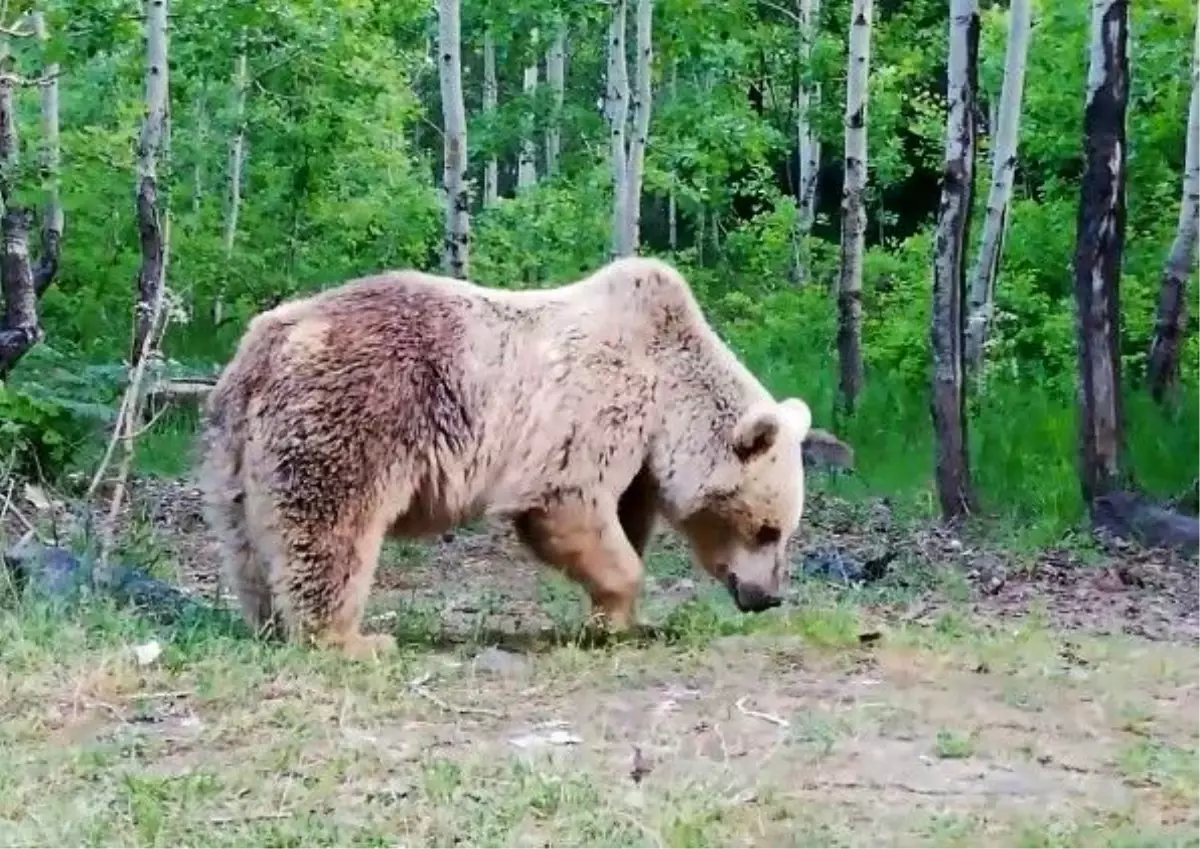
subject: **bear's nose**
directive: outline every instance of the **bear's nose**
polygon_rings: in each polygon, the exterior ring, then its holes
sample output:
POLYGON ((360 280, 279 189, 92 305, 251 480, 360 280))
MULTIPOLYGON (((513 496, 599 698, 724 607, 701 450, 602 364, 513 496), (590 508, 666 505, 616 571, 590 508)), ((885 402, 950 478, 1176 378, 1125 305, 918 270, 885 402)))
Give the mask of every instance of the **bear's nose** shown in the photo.
POLYGON ((740 582, 735 573, 729 572, 726 578, 727 587, 739 611, 746 613, 758 613, 781 605, 782 598, 765 590, 761 587, 752 583, 740 582))

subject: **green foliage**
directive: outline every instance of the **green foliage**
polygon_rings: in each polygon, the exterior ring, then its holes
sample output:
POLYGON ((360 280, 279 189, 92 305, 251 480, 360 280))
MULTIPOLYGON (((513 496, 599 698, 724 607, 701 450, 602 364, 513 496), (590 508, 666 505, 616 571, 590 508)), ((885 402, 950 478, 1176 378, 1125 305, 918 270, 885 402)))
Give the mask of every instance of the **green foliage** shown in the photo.
MULTIPOLYGON (((868 248, 864 271, 864 352, 868 383, 857 416, 834 423, 838 185, 850 3, 823 3, 810 66, 800 67, 790 4, 661 0, 655 5, 655 90, 643 193, 642 252, 667 254, 667 196, 676 199, 678 246, 673 255, 725 337, 774 390, 808 397, 821 426, 833 426, 857 448, 860 474, 835 486, 891 495, 917 509, 928 508, 931 465, 929 320, 936 182, 944 155, 945 4, 924 0, 879 7, 874 24, 868 116, 870 168, 868 248), (815 235, 805 247, 812 282, 801 290, 789 285, 794 259, 795 86, 801 78, 822 86, 811 118, 825 150, 815 235)), ((165 346, 177 368, 211 372, 227 359, 251 315, 284 298, 388 267, 438 268, 442 247, 440 95, 436 57, 436 14, 416 1, 342 0, 331 4, 206 0, 172 10, 170 149, 160 169, 173 220, 170 271, 172 321, 165 346), (232 252, 226 253, 231 140, 237 130, 232 70, 243 44, 249 63, 241 212, 232 252)), ((51 41, 12 40, 17 71, 35 77, 46 60, 61 62, 62 194, 67 226, 60 276, 40 305, 50 342, 26 357, 2 395, 0 452, 19 451, 27 467, 56 472, 91 461, 124 379, 139 250, 130 188, 144 93, 144 38, 138 16, 111 0, 87 6, 47 0, 51 41)), ((1075 330, 1073 272, 1088 14, 1086 5, 1042 2, 1036 5, 1020 137, 1019 168, 997 291, 997 315, 985 366, 971 397, 973 470, 987 509, 1054 532, 1081 513, 1075 471, 1075 330)), ((526 0, 514 5, 464 4, 463 55, 472 194, 471 276, 498 287, 537 287, 579 278, 609 258, 611 201, 608 128, 601 113, 608 15, 605 5, 526 0), (538 131, 558 119, 563 136, 559 173, 513 197, 516 153, 531 112, 538 131), (544 85, 530 99, 520 92, 523 71, 545 48, 558 21, 566 21, 568 54, 565 104, 557 111, 544 85), (483 31, 490 26, 497 47, 500 98, 495 115, 481 116, 483 31), (483 163, 494 154, 501 164, 501 201, 487 210, 478 208, 483 163)), ((1197 452, 1197 371, 1185 367, 1181 404, 1166 411, 1147 403, 1137 387, 1150 341, 1162 262, 1173 234, 1179 197, 1194 3, 1166 0, 1133 10, 1127 229, 1121 300, 1129 455, 1138 481, 1154 492, 1173 495, 1190 481, 1197 452)), ((195 417, 171 416, 149 434, 142 463, 159 474, 184 472, 195 417)), ((1008 11, 994 3, 984 10, 980 74, 984 110, 999 100, 1008 11)), ((20 196, 37 200, 38 91, 19 87, 20 196)), ((980 138, 974 242, 978 238, 990 168, 987 133, 980 138)), ((1194 317, 1184 340, 1185 363, 1195 363, 1200 350, 1194 317)))

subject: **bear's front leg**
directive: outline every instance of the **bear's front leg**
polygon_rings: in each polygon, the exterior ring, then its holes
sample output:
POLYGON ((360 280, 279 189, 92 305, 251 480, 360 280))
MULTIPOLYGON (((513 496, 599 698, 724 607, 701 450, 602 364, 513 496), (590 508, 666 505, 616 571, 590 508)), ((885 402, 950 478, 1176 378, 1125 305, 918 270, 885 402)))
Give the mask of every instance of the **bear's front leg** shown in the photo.
POLYGON ((567 500, 521 514, 513 522, 518 536, 541 560, 561 570, 570 578, 583 586, 590 596, 594 615, 613 631, 624 631, 635 625, 635 607, 643 582, 643 563, 622 528, 615 505, 597 504, 580 498, 567 500))

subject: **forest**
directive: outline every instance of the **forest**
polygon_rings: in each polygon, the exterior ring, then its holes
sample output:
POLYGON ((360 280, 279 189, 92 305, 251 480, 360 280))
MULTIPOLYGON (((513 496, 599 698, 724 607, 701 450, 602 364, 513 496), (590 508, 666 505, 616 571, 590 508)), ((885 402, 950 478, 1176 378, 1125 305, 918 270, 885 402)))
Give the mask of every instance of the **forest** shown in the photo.
POLYGON ((1200 24, 1193 0, 579 0, 329 0, 7 1, 0 5, 0 534, 0 733, 0 843, 334 845, 894 845, 1196 845, 1199 754, 1196 571, 1200 414, 1197 242, 1200 238, 1200 24), (439 540, 387 544, 369 620, 400 638, 401 660, 362 666, 251 639, 227 608, 193 482, 205 399, 253 316, 292 298, 388 269, 420 269, 507 290, 557 287, 633 254, 667 260, 687 278, 713 327, 776 397, 801 396, 854 460, 808 468, 809 505, 793 548, 794 590, 779 615, 739 616, 666 533, 646 557, 649 642, 583 645, 578 589, 517 551, 506 530, 473 525, 439 540), (75 572, 108 588, 64 603, 75 572))

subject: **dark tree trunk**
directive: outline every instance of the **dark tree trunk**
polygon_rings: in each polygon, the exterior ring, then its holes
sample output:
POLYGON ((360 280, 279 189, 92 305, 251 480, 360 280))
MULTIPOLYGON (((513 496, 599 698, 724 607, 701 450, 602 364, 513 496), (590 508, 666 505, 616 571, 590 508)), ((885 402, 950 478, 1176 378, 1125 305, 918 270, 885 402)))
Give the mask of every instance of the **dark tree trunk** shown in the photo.
POLYGON ((1125 223, 1126 112, 1129 74, 1127 53, 1128 7, 1126 0, 1093 3, 1089 79, 1084 121, 1086 159, 1077 224, 1077 244, 1074 262, 1080 380, 1080 473, 1083 496, 1090 506, 1095 498, 1115 490, 1121 483, 1121 425, 1120 314, 1119 285, 1125 223))
POLYGON ((138 278, 138 300, 136 311, 131 363, 136 364, 140 359, 146 339, 154 334, 154 308, 157 290, 163 282, 163 264, 164 248, 161 222, 159 212, 156 180, 149 176, 143 176, 139 183, 137 197, 137 212, 141 249, 143 259, 138 278))
POLYGON ((0 275, 2 279, 5 310, 3 324, 0 328, 0 380, 6 379, 21 357, 43 338, 37 310, 37 295, 29 255, 29 234, 33 224, 32 210, 11 206, 0 218, 0 275))
POLYGON ((977 0, 954 0, 951 5, 946 156, 936 236, 931 334, 934 368, 932 415, 935 433, 935 475, 937 491, 943 519, 952 520, 964 517, 974 509, 968 453, 963 352, 965 335, 964 303, 966 296, 965 250, 972 209, 976 131, 977 60, 980 25, 977 0))

